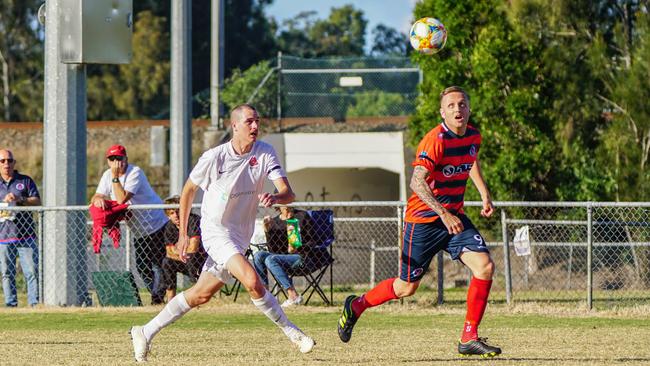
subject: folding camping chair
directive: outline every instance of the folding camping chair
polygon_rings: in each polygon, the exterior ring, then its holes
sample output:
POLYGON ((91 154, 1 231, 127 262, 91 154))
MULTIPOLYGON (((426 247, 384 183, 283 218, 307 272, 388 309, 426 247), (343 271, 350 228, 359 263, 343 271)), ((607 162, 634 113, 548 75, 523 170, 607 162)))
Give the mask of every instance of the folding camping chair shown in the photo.
MULTIPOLYGON (((307 305, 315 291, 320 296, 327 305, 332 305, 333 299, 333 287, 332 264, 334 260, 332 256, 332 244, 334 240, 333 210, 311 210, 307 213, 312 217, 312 237, 317 243, 312 249, 311 253, 307 256, 301 265, 297 267, 287 269, 287 273, 290 278, 299 277, 304 277, 307 283, 306 287, 300 295, 304 297, 309 292, 304 304, 307 305), (329 268, 330 290, 329 299, 320 285, 321 280, 329 268)), ((286 297, 288 296, 282 287, 278 285, 278 281, 274 276, 275 284, 270 292, 277 296, 280 292, 286 297)))

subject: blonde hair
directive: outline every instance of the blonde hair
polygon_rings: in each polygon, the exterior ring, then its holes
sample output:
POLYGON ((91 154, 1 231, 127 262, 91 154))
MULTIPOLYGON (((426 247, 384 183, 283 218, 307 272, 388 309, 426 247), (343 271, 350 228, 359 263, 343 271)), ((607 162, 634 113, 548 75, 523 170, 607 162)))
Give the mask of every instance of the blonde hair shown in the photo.
POLYGON ((451 86, 446 88, 440 93, 440 100, 441 104, 442 102, 443 97, 451 93, 455 92, 459 92, 463 94, 469 103, 470 97, 468 93, 462 88, 458 86, 451 86))

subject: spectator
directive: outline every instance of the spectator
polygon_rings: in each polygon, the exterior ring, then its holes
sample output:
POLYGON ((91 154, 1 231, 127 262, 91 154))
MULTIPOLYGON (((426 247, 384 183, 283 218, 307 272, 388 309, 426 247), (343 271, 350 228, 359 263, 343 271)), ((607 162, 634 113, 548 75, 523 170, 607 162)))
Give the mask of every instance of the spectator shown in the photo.
POLYGON ((301 304, 303 299, 296 291, 291 278, 287 273, 289 269, 301 266, 310 252, 312 241, 312 220, 307 212, 281 205, 279 215, 273 218, 264 217, 264 225, 267 237, 267 250, 260 250, 254 254, 254 267, 264 284, 268 287, 267 268, 285 291, 288 299, 280 306, 287 307, 301 304), (300 245, 290 244, 289 236, 297 229, 301 237, 300 245), (297 219, 299 229, 295 228, 293 223, 288 225, 286 220, 297 219))
MULTIPOLYGON (((27 287, 27 301, 30 306, 35 306, 39 301, 38 284, 37 280, 38 252, 33 218, 31 212, 11 211, 1 211, 0 216, 0 269, 2 273, 2 283, 6 307, 16 307, 18 303, 15 278, 16 272, 16 256, 20 258, 21 266, 27 287)), ((11 151, 4 149, 0 149, 0 175, 2 179, 0 186, 0 195, 4 206, 39 206, 41 202, 38 190, 33 180, 28 176, 21 174, 14 169, 16 162, 11 151)))
MULTIPOLYGON (((162 262, 165 255, 165 245, 164 228, 168 220, 162 210, 131 210, 131 217, 126 221, 134 237, 135 257, 137 270, 152 296, 152 304, 163 304, 165 288, 162 283, 162 262)), ((91 204, 106 209, 106 200, 114 200, 119 204, 128 203, 133 205, 142 204, 162 204, 162 200, 151 187, 143 171, 138 167, 129 163, 125 147, 120 145, 113 145, 106 151, 106 156, 109 169, 104 172, 98 185, 96 193, 91 200, 91 204)))
MULTIPOLYGON (((207 255, 202 245, 200 231, 200 216, 193 213, 189 213, 188 226, 189 245, 186 251, 189 257, 186 263, 182 261, 177 251, 175 246, 178 241, 179 235, 180 220, 178 207, 164 210, 169 220, 165 227, 166 257, 162 261, 163 280, 166 290, 166 297, 167 301, 171 300, 176 294, 176 282, 177 273, 181 273, 188 276, 191 280, 195 282, 199 276, 207 255)), ((165 204, 180 204, 180 196, 173 196, 164 201, 165 204)))

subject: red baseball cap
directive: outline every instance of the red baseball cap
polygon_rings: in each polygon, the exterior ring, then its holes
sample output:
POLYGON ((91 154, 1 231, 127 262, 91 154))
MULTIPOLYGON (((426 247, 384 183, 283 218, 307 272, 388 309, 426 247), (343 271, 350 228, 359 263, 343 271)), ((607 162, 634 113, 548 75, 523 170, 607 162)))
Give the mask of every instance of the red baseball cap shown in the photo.
POLYGON ((106 157, 113 156, 127 156, 125 147, 121 145, 112 145, 106 152, 106 157))

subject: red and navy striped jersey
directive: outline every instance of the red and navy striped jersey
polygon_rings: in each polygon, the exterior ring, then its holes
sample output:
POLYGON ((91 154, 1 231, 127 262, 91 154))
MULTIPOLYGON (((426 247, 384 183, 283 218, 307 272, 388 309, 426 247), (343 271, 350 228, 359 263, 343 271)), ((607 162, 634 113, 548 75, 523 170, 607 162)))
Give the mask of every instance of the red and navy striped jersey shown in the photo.
MULTIPOLYGON (((455 214, 463 213, 462 209, 464 205, 464 195, 470 170, 476 160, 481 142, 481 136, 478 130, 469 124, 464 135, 460 136, 451 131, 443 122, 428 132, 418 145, 415 161, 411 165, 425 167, 430 173, 426 180, 434 196, 446 209, 455 214)), ((408 199, 405 221, 414 223, 433 222, 440 217, 414 193, 408 199)))

